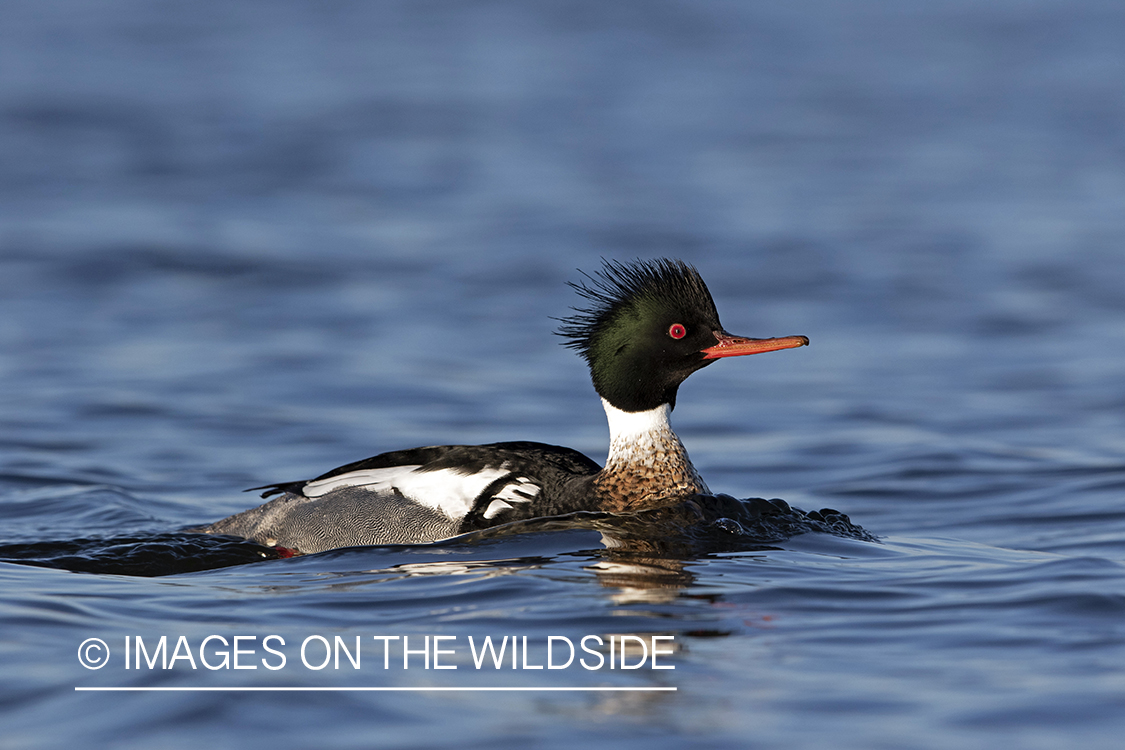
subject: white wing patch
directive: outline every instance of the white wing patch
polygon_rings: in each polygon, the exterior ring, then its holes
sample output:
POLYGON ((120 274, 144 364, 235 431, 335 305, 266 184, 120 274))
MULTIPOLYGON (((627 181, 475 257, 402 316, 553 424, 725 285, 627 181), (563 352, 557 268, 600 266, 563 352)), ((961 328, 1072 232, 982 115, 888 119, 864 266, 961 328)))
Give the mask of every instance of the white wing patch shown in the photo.
POLYGON ((490 502, 488 507, 483 514, 483 518, 490 519, 496 515, 501 511, 511 509, 513 506, 503 500, 495 499, 490 502))
POLYGON ((502 511, 513 508, 517 504, 529 502, 539 494, 540 487, 527 477, 519 477, 508 484, 496 494, 483 514, 483 518, 490 519, 502 511))
MULTIPOLYGON (((476 498, 492 482, 508 473, 500 468, 489 468, 473 474, 466 474, 450 469, 431 471, 418 471, 418 464, 374 469, 360 470, 306 483, 301 493, 310 498, 320 497, 334 490, 349 486, 360 487, 373 492, 397 492, 414 502, 438 511, 456 521, 469 513, 476 498)), ((524 478, 523 482, 538 491, 537 487, 524 478)), ((508 492, 510 488, 506 487, 497 497, 508 492)), ((491 511, 493 515, 503 508, 491 511)))

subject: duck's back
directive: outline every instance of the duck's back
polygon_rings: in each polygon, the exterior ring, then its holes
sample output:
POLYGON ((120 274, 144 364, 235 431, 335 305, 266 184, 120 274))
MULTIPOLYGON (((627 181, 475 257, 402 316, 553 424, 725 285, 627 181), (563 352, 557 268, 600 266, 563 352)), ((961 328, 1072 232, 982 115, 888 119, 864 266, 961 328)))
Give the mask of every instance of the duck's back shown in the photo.
POLYGON ((203 529, 208 533, 240 536, 265 544, 311 553, 343 546, 429 542, 512 521, 582 509, 589 478, 601 469, 596 463, 573 449, 532 442, 512 442, 475 446, 434 446, 391 452, 343 466, 311 480, 264 486, 263 497, 281 494, 269 502, 217 522, 203 529))

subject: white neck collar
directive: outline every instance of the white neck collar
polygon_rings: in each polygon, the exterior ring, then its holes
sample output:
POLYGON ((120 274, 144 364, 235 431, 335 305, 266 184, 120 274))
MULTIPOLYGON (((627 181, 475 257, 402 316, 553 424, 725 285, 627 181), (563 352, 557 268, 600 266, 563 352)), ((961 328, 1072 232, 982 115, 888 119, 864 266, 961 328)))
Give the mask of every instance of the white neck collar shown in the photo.
POLYGON ((669 416, 671 409, 668 404, 663 404, 651 410, 639 412, 626 412, 615 407, 603 398, 602 403, 607 416, 611 443, 619 439, 629 439, 645 435, 651 435, 655 433, 670 433, 671 429, 669 421, 669 416))

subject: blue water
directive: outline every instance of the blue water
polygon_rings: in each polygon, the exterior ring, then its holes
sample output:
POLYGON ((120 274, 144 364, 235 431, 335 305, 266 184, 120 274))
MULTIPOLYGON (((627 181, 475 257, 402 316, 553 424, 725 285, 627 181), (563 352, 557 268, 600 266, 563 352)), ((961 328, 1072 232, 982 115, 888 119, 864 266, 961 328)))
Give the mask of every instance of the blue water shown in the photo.
POLYGON ((811 347, 716 364, 683 385, 673 422, 711 489, 741 497, 778 497, 807 510, 834 507, 882 539, 874 543, 812 533, 757 548, 684 555, 613 554, 595 531, 575 529, 431 546, 350 549, 151 579, 0 563, 0 734, 4 748, 245 746, 458 747, 1120 748, 1125 721, 1125 6, 1115 2, 589 2, 507 3, 97 2, 8 0, 0 37, 0 544, 164 535, 253 505, 241 488, 307 477, 382 451, 424 444, 532 439, 575 447, 602 461, 608 432, 582 363, 550 331, 577 298, 564 284, 604 258, 682 257, 707 278, 728 331, 755 336, 807 334, 811 347), (548 636, 665 638, 667 669, 475 668, 467 639, 528 637, 530 666, 543 663, 548 636), (199 646, 207 636, 250 636, 252 670, 124 667, 124 640, 199 646), (87 692, 75 687, 615 688, 619 691, 87 692), (362 667, 305 668, 300 643, 362 642, 362 667), (75 656, 86 638, 103 638, 112 654, 106 668, 86 670, 75 656), (395 649, 421 649, 426 636, 447 636, 441 671, 395 649), (285 667, 266 669, 265 636, 284 638, 285 667), (395 636, 387 664, 375 636, 395 636))

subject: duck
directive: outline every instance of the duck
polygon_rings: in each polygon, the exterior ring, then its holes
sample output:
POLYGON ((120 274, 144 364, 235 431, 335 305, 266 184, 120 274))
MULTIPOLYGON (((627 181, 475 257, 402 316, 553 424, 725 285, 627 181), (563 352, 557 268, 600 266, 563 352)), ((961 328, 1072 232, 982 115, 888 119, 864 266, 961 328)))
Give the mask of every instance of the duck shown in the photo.
POLYGON ((698 270, 681 260, 662 258, 627 262, 604 260, 602 268, 569 284, 586 303, 559 321, 558 335, 587 362, 593 386, 605 410, 611 437, 604 467, 575 449, 528 441, 502 442, 480 445, 435 445, 388 452, 335 468, 312 479, 277 483, 251 488, 269 501, 196 530, 209 534, 239 537, 275 549, 280 557, 311 554, 341 547, 434 542, 499 525, 583 511, 626 513, 670 506, 700 494, 711 494, 669 422, 679 387, 691 374, 722 359, 807 346, 808 337, 749 338, 730 334, 721 325, 715 302, 698 270))

